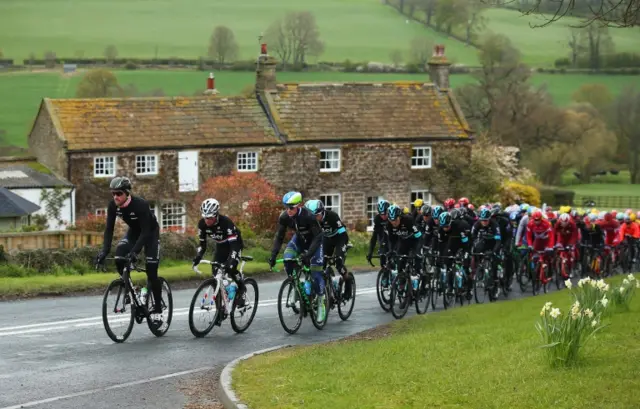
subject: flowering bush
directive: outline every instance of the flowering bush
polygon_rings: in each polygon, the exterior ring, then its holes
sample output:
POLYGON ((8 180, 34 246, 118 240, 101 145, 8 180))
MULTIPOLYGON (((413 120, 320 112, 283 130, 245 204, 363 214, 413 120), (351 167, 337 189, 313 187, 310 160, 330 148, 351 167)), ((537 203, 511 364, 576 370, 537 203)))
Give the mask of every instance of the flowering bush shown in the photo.
POLYGON ((635 294, 636 289, 640 288, 640 281, 635 278, 631 273, 623 281, 620 287, 615 287, 611 289, 610 293, 610 297, 612 306, 622 310, 629 310, 629 305, 631 300, 635 294))

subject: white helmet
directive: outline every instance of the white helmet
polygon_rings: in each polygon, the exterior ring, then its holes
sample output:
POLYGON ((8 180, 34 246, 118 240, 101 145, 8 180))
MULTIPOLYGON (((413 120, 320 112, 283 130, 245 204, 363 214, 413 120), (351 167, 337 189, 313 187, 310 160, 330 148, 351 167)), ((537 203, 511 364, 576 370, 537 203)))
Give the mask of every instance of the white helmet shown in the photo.
POLYGON ((570 215, 568 213, 564 213, 559 216, 559 222, 563 224, 569 223, 571 218, 570 219, 570 215))
POLYGON ((203 218, 208 218, 217 217, 219 213, 220 208, 220 204, 217 200, 212 198, 207 198, 209 199, 204 200, 201 206, 200 210, 203 218))

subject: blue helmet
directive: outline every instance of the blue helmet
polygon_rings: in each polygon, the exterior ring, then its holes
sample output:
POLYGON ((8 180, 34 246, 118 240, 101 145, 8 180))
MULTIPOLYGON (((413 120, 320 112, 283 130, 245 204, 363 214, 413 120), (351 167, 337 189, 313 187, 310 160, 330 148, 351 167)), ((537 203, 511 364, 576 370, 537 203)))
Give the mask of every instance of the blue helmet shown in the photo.
POLYGON ((298 205, 303 202, 302 201, 302 195, 300 192, 292 191, 287 193, 283 196, 283 197, 282 201, 285 206, 293 206, 298 205))
POLYGON ((378 202, 377 207, 378 205, 378 214, 380 214, 382 215, 386 213, 390 206, 390 204, 387 200, 381 199, 378 202))
POLYGON ((443 212, 438 216, 439 224, 442 227, 446 227, 452 224, 452 217, 450 213, 448 212, 443 212))
POLYGON ((509 218, 512 221, 517 221, 519 217, 519 213, 516 211, 510 213, 509 218))
POLYGON ((398 219, 402 214, 402 210, 399 206, 395 205, 391 205, 388 209, 388 219, 392 221, 398 219))
POLYGON ((313 199, 311 200, 310 200, 305 203, 305 207, 308 209, 315 215, 323 213, 325 209, 323 202, 321 200, 313 199))
POLYGON ((441 206, 434 206, 432 209, 432 215, 434 219, 435 219, 439 218, 440 214, 444 211, 444 208, 441 206))
POLYGON ((492 212, 492 211, 486 208, 482 209, 479 215, 479 219, 482 220, 488 220, 491 218, 492 212))

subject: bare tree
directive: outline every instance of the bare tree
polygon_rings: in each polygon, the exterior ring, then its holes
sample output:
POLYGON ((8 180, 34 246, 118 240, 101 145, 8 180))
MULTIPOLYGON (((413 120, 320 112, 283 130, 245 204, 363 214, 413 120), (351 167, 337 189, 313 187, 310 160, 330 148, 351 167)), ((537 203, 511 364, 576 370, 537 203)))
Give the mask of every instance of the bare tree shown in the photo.
POLYGON ((626 87, 616 100, 614 104, 614 111, 615 116, 613 126, 621 144, 626 146, 628 154, 628 160, 630 175, 630 183, 635 184, 640 183, 640 127, 637 126, 640 121, 640 92, 633 87, 626 87))
POLYGON ((403 59, 402 53, 401 51, 396 49, 391 52, 389 57, 394 66, 398 66, 402 63, 403 59))
POLYGON ((109 45, 105 48, 104 53, 103 53, 108 63, 111 64, 117 58, 118 54, 117 48, 113 45, 109 45))
POLYGON ((568 40, 567 44, 570 49, 570 56, 571 66, 575 68, 577 66, 577 62, 578 58, 582 55, 585 49, 582 32, 580 29, 570 27, 569 29, 568 40))
POLYGON ((266 41, 275 46, 272 48, 284 63, 291 62, 296 65, 303 65, 306 61, 307 57, 321 55, 324 50, 324 44, 320 39, 320 35, 315 18, 314 14, 308 11, 302 11, 298 12, 291 12, 285 15, 284 19, 274 22, 268 29, 265 35, 266 41))
POLYGON ((589 60, 589 68, 593 69, 597 69, 601 68, 603 56, 609 52, 613 51, 613 42, 609 33, 607 26, 592 24, 583 29, 583 34, 586 44, 586 51, 588 52, 589 60))
POLYGON ((427 62, 432 55, 433 51, 433 44, 431 40, 425 36, 416 36, 411 40, 410 47, 410 53, 411 61, 419 65, 423 68, 426 66, 427 62))
POLYGON ((229 27, 219 25, 215 27, 210 39, 208 51, 208 55, 216 60, 218 63, 223 64, 236 58, 238 54, 238 46, 233 32, 229 27))
POLYGON ((109 71, 104 69, 95 69, 87 72, 79 83, 76 90, 76 96, 80 98, 94 98, 117 97, 122 95, 122 90, 115 75, 109 71))

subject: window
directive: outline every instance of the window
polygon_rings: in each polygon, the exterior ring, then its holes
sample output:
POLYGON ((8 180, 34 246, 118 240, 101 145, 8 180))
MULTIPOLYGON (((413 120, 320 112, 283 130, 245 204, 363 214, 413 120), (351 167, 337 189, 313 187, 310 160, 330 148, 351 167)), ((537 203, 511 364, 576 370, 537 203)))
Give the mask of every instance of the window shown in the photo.
POLYGON ((258 156, 257 152, 237 152, 237 170, 243 172, 250 172, 258 170, 258 156))
POLYGON ((184 204, 180 203, 164 203, 161 208, 162 212, 161 228, 164 230, 177 231, 182 231, 185 226, 185 220, 186 216, 184 204))
POLYGON ((158 155, 136 155, 136 175, 156 175, 158 172, 158 168, 157 164, 158 160, 158 155))
POLYGON ((341 199, 340 194, 326 194, 324 195, 320 195, 319 199, 324 203, 326 209, 331 210, 335 212, 341 217, 341 199))
POLYGON ((340 149, 321 149, 320 152, 320 172, 340 172, 340 149))
POLYGON ((101 157, 94 157, 94 177, 110 177, 115 176, 115 156, 105 156, 101 157))
POLYGON ((372 231, 373 229, 373 222, 375 217, 378 213, 377 208, 377 204, 379 200, 379 196, 367 196, 366 211, 367 219, 368 221, 367 230, 372 231))
POLYGON ((431 168, 431 147, 413 147, 412 151, 411 166, 412 168, 417 169, 431 168))
POLYGON ((429 204, 430 206, 432 202, 432 198, 431 195, 428 190, 413 190, 411 193, 411 205, 413 209, 413 202, 417 199, 422 199, 424 203, 425 204, 429 204))
POLYGON ((156 218, 157 220, 158 218, 158 211, 157 207, 155 203, 150 202, 149 205, 151 212, 156 218))
POLYGON ((107 213, 107 208, 98 208, 100 209, 96 209, 95 214, 98 217, 106 217, 107 213))
POLYGON ((24 226, 29 226, 30 224, 30 215, 26 215, 21 217, 21 225, 24 226))

